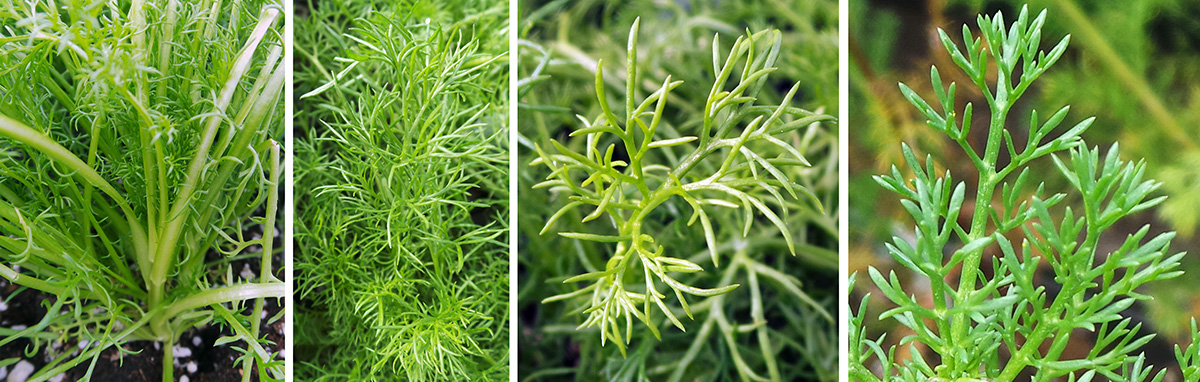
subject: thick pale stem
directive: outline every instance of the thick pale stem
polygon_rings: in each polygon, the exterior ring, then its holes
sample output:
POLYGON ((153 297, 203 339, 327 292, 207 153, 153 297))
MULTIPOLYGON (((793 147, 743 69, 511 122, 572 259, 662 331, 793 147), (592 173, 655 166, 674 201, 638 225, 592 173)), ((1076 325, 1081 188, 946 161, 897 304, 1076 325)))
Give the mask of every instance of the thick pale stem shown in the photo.
POLYGON ((158 316, 158 320, 169 318, 190 310, 210 305, 236 301, 242 301, 260 298, 281 297, 290 292, 284 283, 264 283, 262 284, 244 284, 213 289, 197 293, 166 306, 164 312, 158 316))
POLYGON ((173 348, 176 342, 168 340, 163 342, 162 375, 162 380, 165 382, 170 382, 174 381, 173 374, 174 370, 173 363, 173 348))
MULTIPOLYGON (((194 192, 200 181, 203 170, 209 162, 208 157, 210 148, 215 138, 217 130, 224 120, 218 116, 210 117, 195 156, 190 163, 185 183, 180 186, 179 194, 171 210, 164 220, 168 222, 154 256, 150 281, 150 306, 155 307, 161 302, 165 278, 176 252, 176 244, 191 211, 190 204, 194 192)), ((257 47, 264 37, 267 31, 278 19, 279 11, 273 7, 265 9, 248 41, 235 61, 229 77, 217 99, 214 111, 218 114, 224 114, 241 79, 248 69, 257 47)))

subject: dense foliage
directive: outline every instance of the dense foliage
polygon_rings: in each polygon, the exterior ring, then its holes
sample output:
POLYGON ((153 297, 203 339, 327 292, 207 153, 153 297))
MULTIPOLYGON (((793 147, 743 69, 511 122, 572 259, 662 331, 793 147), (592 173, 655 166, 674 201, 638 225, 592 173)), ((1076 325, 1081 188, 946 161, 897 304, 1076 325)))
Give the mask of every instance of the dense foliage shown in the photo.
POLYGON ((832 312, 835 300, 836 240, 836 123, 820 109, 836 102, 836 2, 789 3, 752 1, 733 4, 693 3, 690 7, 642 2, 552 3, 523 10, 518 92, 520 97, 520 317, 520 379, 531 380, 573 378, 577 380, 831 380, 836 379, 836 338, 832 312))
MULTIPOLYGON (((0 275, 22 287, 16 292, 52 294, 45 318, 27 329, 0 328, 1 345, 22 338, 33 342, 28 355, 43 350, 51 361, 32 376, 33 381, 47 380, 77 365, 87 365, 87 380, 102 351, 136 340, 162 341, 162 359, 171 360, 174 344, 183 332, 202 325, 221 324, 229 337, 220 340, 245 352, 243 378, 283 379, 282 361, 264 349, 265 336, 259 332, 264 298, 285 296, 287 287, 274 277, 272 259, 278 206, 281 148, 275 140, 282 130, 283 47, 281 41, 283 8, 274 2, 146 2, 138 0, 93 3, 11 2, 0 3, 0 267, 0 275), (248 279, 236 278, 228 262, 252 258, 260 273, 248 279), (51 344, 67 343, 81 351, 57 355, 51 344), (252 226, 260 226, 260 236, 243 237, 252 226)), ((172 381, 172 361, 163 362, 163 380, 172 381)))
POLYGON ((346 2, 302 4, 298 20, 296 80, 296 260, 296 380, 505 380, 508 375, 508 354, 507 137, 507 7, 499 1, 460 1, 447 4, 346 2))

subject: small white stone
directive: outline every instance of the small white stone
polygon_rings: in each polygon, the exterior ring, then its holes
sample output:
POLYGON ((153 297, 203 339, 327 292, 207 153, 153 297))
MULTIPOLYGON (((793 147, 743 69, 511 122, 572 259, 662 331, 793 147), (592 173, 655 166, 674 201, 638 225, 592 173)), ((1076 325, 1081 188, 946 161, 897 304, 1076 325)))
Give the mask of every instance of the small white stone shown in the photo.
POLYGON ((202 341, 200 337, 193 337, 192 340, 193 345, 198 347, 201 345, 202 341))
POLYGON ((253 272, 250 268, 248 263, 244 264, 243 268, 240 273, 240 277, 244 279, 251 280, 252 280, 255 276, 253 272))
POLYGON ((63 382, 65 377, 65 374, 59 374, 49 379, 48 382, 63 382))
POLYGON ((189 361, 186 366, 187 372, 190 374, 195 373, 198 369, 198 365, 193 361, 189 361))
POLYGON ((0 378, 4 378, 7 376, 8 372, 8 368, 7 367, 4 367, 0 368, 0 378))
POLYGON ((180 358, 191 357, 192 353, 191 349, 186 347, 181 346, 177 346, 173 347, 173 356, 176 358, 180 358))
POLYGON ((24 382, 32 375, 35 370, 34 365, 26 360, 22 360, 15 365, 7 377, 6 382, 24 382))
POLYGON ((80 350, 85 349, 88 347, 89 343, 87 340, 84 340, 79 342, 78 347, 80 350))
POLYGON ((26 325, 14 325, 11 329, 15 331, 19 331, 24 330, 28 328, 26 325))
POLYGON ((0 302, 0 312, 6 311, 8 309, 8 305, 5 302, 1 301, 0 302))
POLYGON ((180 382, 190 382, 190 381, 189 377, 185 375, 180 378, 180 382))
POLYGON ((154 342, 154 348, 157 350, 161 350, 161 343, 159 342, 154 342))

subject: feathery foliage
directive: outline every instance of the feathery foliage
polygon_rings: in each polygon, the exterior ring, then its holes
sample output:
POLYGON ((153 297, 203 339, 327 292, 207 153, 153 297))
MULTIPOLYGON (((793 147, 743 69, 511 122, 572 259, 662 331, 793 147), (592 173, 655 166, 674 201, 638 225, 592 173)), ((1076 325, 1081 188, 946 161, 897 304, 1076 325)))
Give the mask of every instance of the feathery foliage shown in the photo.
MULTIPOLYGON (((578 364, 554 364, 553 355, 526 353, 523 341, 521 375, 528 380, 573 373, 577 380, 718 379, 726 376, 767 380, 836 379, 834 358, 823 358, 835 338, 828 291, 799 282, 798 276, 836 270, 835 234, 837 221, 820 208, 834 204, 836 137, 832 117, 791 105, 814 100, 797 97, 807 88, 793 77, 777 78, 794 56, 783 43, 797 39, 795 34, 772 29, 744 34, 730 43, 726 34, 704 29, 675 31, 671 24, 687 20, 644 16, 655 13, 629 12, 644 15, 621 26, 629 34, 619 33, 615 22, 579 43, 597 46, 598 59, 582 51, 563 28, 555 41, 522 40, 521 74, 523 161, 521 230, 530 243, 522 246, 522 315, 537 314, 537 336, 568 334, 580 347, 578 364), (605 65, 615 58, 623 67, 605 65), (718 365, 717 373, 700 365, 718 365), (713 270, 699 265, 711 261, 713 270)), ((553 2, 524 20, 549 20, 560 10, 557 27, 566 28, 576 16, 597 11, 553 2)), ((740 34, 739 29, 710 18, 715 30, 740 34)), ((745 2, 746 7, 770 6, 745 2)))
MULTIPOLYGON (((103 350, 137 340, 163 341, 164 360, 171 360, 173 344, 184 331, 201 325, 220 324, 229 330, 222 343, 236 342, 243 355, 243 381, 257 373, 262 379, 282 379, 283 363, 263 348, 265 339, 259 332, 264 298, 284 296, 288 288, 273 276, 272 254, 278 202, 281 149, 273 139, 282 129, 280 93, 284 82, 281 5, 272 2, 212 3, 117 1, 94 4, 8 1, 0 6, 0 177, 0 275, 23 288, 17 293, 46 293, 54 296, 46 317, 37 325, 24 330, 0 329, 5 344, 21 337, 31 340, 35 351, 57 341, 80 344, 79 355, 60 355, 33 375, 31 381, 43 381, 81 363, 88 365, 86 380, 103 350), (235 280, 228 261, 257 258, 261 273, 253 280, 235 280), (242 237, 247 225, 261 225, 262 238, 242 237), (220 253, 215 260, 205 258, 210 252, 220 253)), ((163 380, 173 381, 171 361, 163 362, 163 380)))
POLYGON ((426 3, 388 4, 357 1, 338 4, 308 3, 295 49, 303 59, 297 64, 297 122, 296 187, 298 194, 296 227, 297 309, 297 380, 502 380, 507 378, 508 309, 506 96, 507 82, 507 9, 498 1, 462 1, 437 9, 426 3))
MULTIPOLYGON (((930 155, 922 163, 910 146, 901 147, 907 167, 874 178, 884 188, 901 196, 903 206, 917 224, 911 240, 895 236, 885 247, 898 263, 927 279, 933 306, 925 306, 913 298, 914 285, 902 285, 894 272, 887 276, 872 267, 868 273, 875 285, 896 307, 880 314, 878 320, 895 320, 914 333, 900 341, 911 348, 910 358, 898 364, 895 348, 883 349, 883 341, 866 338, 866 298, 851 319, 851 378, 862 381, 895 380, 1016 380, 1026 372, 1037 382, 1060 377, 1082 381, 1101 376, 1114 380, 1144 380, 1152 375, 1139 349, 1154 336, 1140 333, 1141 325, 1119 314, 1136 301, 1150 299, 1136 290, 1146 283, 1180 276, 1178 265, 1184 254, 1169 251, 1174 232, 1152 234, 1148 225, 1125 237, 1118 248, 1106 249, 1098 244, 1123 217, 1158 206, 1166 197, 1151 197, 1161 184, 1146 178, 1146 164, 1121 161, 1117 144, 1102 154, 1100 148, 1088 148, 1080 136, 1093 122, 1092 117, 1060 130, 1070 107, 1063 107, 1043 121, 1033 110, 1028 138, 1021 142, 1005 126, 1015 103, 1068 48, 1069 35, 1048 51, 1039 50, 1046 11, 1032 17, 1024 7, 1014 22, 1007 26, 1001 13, 978 19, 980 38, 964 25, 962 49, 944 30, 938 33, 951 59, 984 95, 990 115, 985 148, 978 152, 969 140, 974 103, 967 103, 960 113, 955 99, 956 83, 945 87, 935 66, 930 73, 937 109, 906 85, 900 84, 901 92, 933 129, 952 138, 975 167, 974 209, 966 210, 967 184, 938 169, 930 155), (1070 193, 1048 193, 1044 184, 1031 173, 1029 163, 1048 156, 1070 188, 1070 193), (1065 347, 1078 338, 1077 330, 1091 331, 1097 337, 1086 357, 1065 356, 1065 347), (1044 265, 1061 288, 1054 292, 1038 282, 1037 274, 1044 265), (940 364, 923 358, 914 345, 920 344, 940 356, 940 364), (882 367, 877 374, 868 369, 875 361, 882 367), (998 160, 1002 150, 1011 159, 1005 164, 998 160), (968 210, 969 219, 959 219, 968 210)), ((1161 371, 1152 376, 1157 382, 1166 374, 1161 371)))
MULTIPOLYGON (((634 96, 627 97, 624 123, 613 113, 604 92, 603 61, 597 63, 597 97, 604 112, 591 122, 582 116, 583 126, 569 135, 586 139, 583 155, 552 139, 555 150, 548 152, 535 145, 540 157, 530 164, 550 167, 549 179, 533 188, 555 188, 570 201, 551 216, 542 232, 550 229, 561 215, 582 206, 596 206, 581 221, 586 222, 605 216, 617 231, 615 235, 559 231, 561 237, 616 245, 604 269, 568 278, 564 283, 597 280, 576 291, 544 299, 543 303, 590 295, 583 311, 589 317, 580 327, 599 326, 602 338, 612 340, 622 351, 632 335, 631 316, 635 316, 660 338, 651 316, 653 306, 679 329, 686 329, 666 305, 652 278, 668 285, 690 319, 693 315, 683 294, 707 297, 730 292, 737 284, 708 289, 691 286, 672 278, 668 273, 692 273, 702 271, 702 266, 685 259, 669 256, 664 246, 656 243, 652 233, 642 232, 644 218, 673 196, 681 198, 693 209, 688 225, 698 222, 703 229, 713 264, 719 265, 716 237, 706 209, 738 208, 745 213, 743 235, 748 237, 756 212, 771 221, 780 231, 790 253, 795 253, 793 237, 784 221, 787 211, 783 191, 793 198, 812 193, 787 177, 778 167, 811 165, 794 147, 776 137, 833 118, 787 106, 799 86, 793 86, 778 106, 755 105, 754 98, 771 71, 780 47, 779 31, 764 31, 744 37, 734 43, 723 65, 719 64, 720 36, 714 37, 714 73, 720 73, 703 110, 704 118, 697 135, 661 138, 656 135, 670 91, 681 83, 665 78, 663 86, 635 106, 634 96), (679 159, 675 167, 643 163, 652 152, 678 147, 679 159), (642 294, 624 285, 633 270, 640 268, 646 280, 642 294), (743 64, 740 82, 730 91, 723 91, 737 64, 743 64), (787 154, 776 157, 765 157, 760 147, 771 146, 787 154), (612 158, 619 143, 628 155, 628 161, 612 158), (615 136, 617 142, 598 148, 607 140, 606 133, 615 136), (620 339, 620 322, 626 322, 625 339, 620 339), (786 122, 780 119, 785 112, 797 118, 786 122), (778 213, 766 204, 785 207, 778 213)), ((638 20, 630 30, 626 94, 634 95, 637 67, 638 20)))

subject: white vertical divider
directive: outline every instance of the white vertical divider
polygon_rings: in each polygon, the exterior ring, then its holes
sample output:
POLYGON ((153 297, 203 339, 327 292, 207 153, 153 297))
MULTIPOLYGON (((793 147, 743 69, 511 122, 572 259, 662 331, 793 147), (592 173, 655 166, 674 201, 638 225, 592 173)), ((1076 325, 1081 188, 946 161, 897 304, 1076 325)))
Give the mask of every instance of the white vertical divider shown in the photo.
POLYGON ((509 22, 508 26, 509 48, 509 87, 508 92, 509 122, 509 216, 509 346, 509 381, 517 381, 518 328, 517 301, 518 280, 517 275, 518 264, 517 217, 518 212, 517 151, 518 134, 517 101, 517 91, 516 86, 518 79, 517 67, 518 63, 518 34, 519 28, 517 22, 518 0, 509 0, 509 22))
POLYGON ((284 118, 284 186, 285 194, 283 247, 284 245, 284 280, 289 292, 284 298, 284 339, 285 381, 290 382, 294 380, 294 324, 295 320, 294 309, 294 281, 293 277, 294 265, 293 247, 295 204, 293 160, 294 154, 294 102, 294 72, 293 68, 294 20, 295 6, 293 0, 284 0, 285 13, 284 38, 284 59, 282 64, 286 71, 284 90, 285 107, 284 118))
POLYGON ((838 83, 839 93, 838 116, 838 197, 838 237, 839 271, 837 275, 839 282, 837 325, 839 364, 839 381, 849 381, 848 368, 849 363, 847 358, 849 347, 848 324, 849 320, 848 271, 848 134, 850 130, 848 99, 849 88, 848 83, 849 57, 848 52, 848 0, 840 0, 839 5, 839 60, 838 83))

